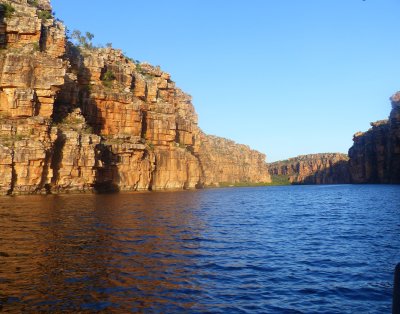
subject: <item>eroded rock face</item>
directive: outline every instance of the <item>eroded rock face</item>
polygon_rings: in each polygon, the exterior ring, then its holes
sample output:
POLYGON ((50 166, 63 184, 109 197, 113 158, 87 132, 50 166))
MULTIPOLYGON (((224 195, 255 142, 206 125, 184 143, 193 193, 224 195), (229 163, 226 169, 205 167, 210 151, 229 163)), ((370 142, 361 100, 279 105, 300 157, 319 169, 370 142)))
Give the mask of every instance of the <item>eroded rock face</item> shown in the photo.
POLYGON ((79 108, 72 112, 60 123, 53 128, 53 133, 56 133, 56 138, 53 145, 51 165, 52 174, 51 183, 51 187, 52 191, 60 192, 77 191, 83 192, 92 190, 97 179, 96 174, 97 168, 100 167, 99 163, 100 145, 101 139, 98 135, 92 134, 91 129, 87 124, 79 108))
POLYGON ((349 152, 350 161, 349 161, 351 176, 354 183, 400 183, 400 93, 397 93, 391 97, 392 109, 389 119, 371 123, 371 129, 364 133, 360 132, 356 133, 353 138, 354 143, 349 152))
POLYGON ((0 177, 0 190, 1 194, 14 193, 35 193, 48 190, 51 183, 52 171, 50 167, 55 131, 52 125, 51 117, 57 92, 64 83, 64 77, 66 70, 66 64, 60 56, 64 54, 64 48, 65 38, 63 25, 50 18, 44 21, 38 17, 39 12, 51 9, 48 2, 39 1, 37 6, 29 5, 26 0, 0 1, 12 6, 16 12, 6 15, 3 6, 1 6, 0 44, 3 48, 0 53, 0 115, 1 127, 0 134, 1 170, 4 175, 0 177), (52 34, 48 39, 44 33, 52 34))
POLYGON ((82 192, 95 189, 102 191, 119 190, 151 190, 193 188, 223 182, 269 182, 264 156, 242 145, 202 134, 197 124, 197 115, 191 101, 191 97, 176 87, 169 74, 156 67, 127 58, 121 51, 110 48, 91 49, 76 46, 66 41, 64 26, 52 17, 49 0, 0 0, 0 4, 10 4, 16 11, 6 16, 3 5, 0 23, 0 90, 0 194, 56 192, 82 192))
POLYGON ((304 155, 282 161, 275 162, 269 164, 269 171, 272 176, 286 176, 291 184, 335 184, 350 183, 350 175, 348 167, 348 156, 344 154, 334 153, 323 153, 321 154, 316 154, 304 155))
POLYGON ((271 180, 265 160, 267 156, 251 149, 247 146, 238 144, 230 140, 219 137, 207 135, 200 133, 200 147, 198 155, 200 159, 203 172, 203 178, 205 186, 218 186, 223 183, 246 183, 250 182, 265 183, 271 182, 271 180))
POLYGON ((196 149, 194 139, 199 130, 197 124, 197 116, 191 101, 191 97, 176 88, 169 75, 158 68, 145 63, 136 63, 125 57, 120 51, 109 48, 77 51, 71 46, 68 54, 72 62, 67 74, 68 78, 60 93, 57 103, 55 119, 60 121, 73 107, 82 108, 82 114, 95 133, 102 137, 102 151, 100 159, 102 165, 96 183, 106 189, 112 187, 121 190, 173 189, 192 188, 199 184, 201 176, 198 158, 193 153, 196 149))
POLYGON ((66 114, 73 106, 80 107, 88 123, 99 136, 104 137, 102 159, 103 168, 97 183, 106 187, 113 186, 121 190, 137 190, 150 189, 155 190, 192 188, 224 182, 268 182, 269 178, 265 162, 265 156, 254 151, 243 145, 237 145, 231 141, 210 137, 202 134, 197 124, 197 116, 189 96, 176 87, 169 74, 158 68, 145 63, 135 63, 128 59, 118 50, 107 49, 84 50, 77 54, 75 50, 68 51, 73 64, 66 75, 70 78, 63 88, 57 101, 58 117, 66 114), (216 170, 222 171, 223 175, 215 176, 216 170))

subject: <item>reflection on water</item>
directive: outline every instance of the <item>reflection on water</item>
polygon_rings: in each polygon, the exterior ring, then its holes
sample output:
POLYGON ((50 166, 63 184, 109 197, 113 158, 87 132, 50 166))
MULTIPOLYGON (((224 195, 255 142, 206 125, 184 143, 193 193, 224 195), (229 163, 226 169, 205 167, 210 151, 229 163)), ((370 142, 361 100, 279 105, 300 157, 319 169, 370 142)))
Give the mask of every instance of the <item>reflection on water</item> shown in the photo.
POLYGON ((145 308, 168 303, 168 308, 174 309, 175 305, 187 308, 193 302, 174 300, 174 291, 184 289, 193 294, 201 292, 195 283, 185 279, 197 276, 194 271, 183 267, 191 262, 186 256, 196 254, 196 245, 191 245, 186 249, 181 245, 184 240, 197 236, 202 227, 201 216, 192 216, 198 208, 197 193, 171 193, 104 195, 25 197, 10 199, 2 204, 0 218, 1 258, 0 281, 2 303, 5 309, 14 309, 35 308, 43 310, 57 310, 101 309, 114 306, 121 310, 145 308), (195 229, 191 228, 190 224, 196 225, 195 229))
POLYGON ((281 187, 213 190, 187 192, 96 195, 35 196, 0 199, 0 310, 7 312, 67 311, 146 312, 246 312, 347 313, 367 310, 388 312, 390 308, 391 268, 399 259, 400 188, 387 186, 344 186, 340 187, 281 187))

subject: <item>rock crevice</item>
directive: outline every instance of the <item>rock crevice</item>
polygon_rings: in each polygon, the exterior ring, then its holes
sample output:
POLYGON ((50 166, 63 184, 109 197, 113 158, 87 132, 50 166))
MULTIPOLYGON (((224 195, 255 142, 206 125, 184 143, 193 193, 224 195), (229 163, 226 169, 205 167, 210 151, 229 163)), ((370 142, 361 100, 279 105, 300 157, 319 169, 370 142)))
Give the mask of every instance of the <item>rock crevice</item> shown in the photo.
POLYGON ((191 97, 176 87, 169 74, 147 63, 140 63, 128 58, 119 50, 108 48, 79 47, 66 40, 64 25, 51 15, 52 9, 49 1, 1 0, 0 4, 10 4, 16 11, 7 16, 3 13, 0 25, 0 44, 3 48, 0 52, 0 168, 0 194, 80 192, 84 191, 187 189, 228 182, 270 182, 264 155, 238 144, 202 133, 198 125, 197 115, 193 106, 191 97))

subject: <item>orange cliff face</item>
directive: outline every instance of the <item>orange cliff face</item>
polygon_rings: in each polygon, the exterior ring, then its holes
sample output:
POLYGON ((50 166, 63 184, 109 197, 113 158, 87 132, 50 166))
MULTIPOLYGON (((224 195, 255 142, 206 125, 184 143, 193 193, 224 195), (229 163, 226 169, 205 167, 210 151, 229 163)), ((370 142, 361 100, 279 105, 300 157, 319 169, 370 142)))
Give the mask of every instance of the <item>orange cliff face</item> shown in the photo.
POLYGON ((0 194, 11 194, 103 190, 152 190, 194 188, 226 182, 269 182, 270 178, 266 167, 265 156, 244 146, 222 139, 203 134, 197 125, 197 115, 191 101, 191 97, 176 87, 169 74, 149 64, 135 62, 123 55, 121 51, 110 48, 100 48, 86 49, 67 42, 63 25, 52 18, 50 2, 43 0, 29 3, 25 0, 0 0, 1 4, 10 4, 16 12, 4 14, 0 24, 0 44, 3 48, 0 52, 0 173, 0 194))
POLYGON ((52 175, 49 163, 54 137, 56 130, 52 128, 50 119, 57 93, 63 84, 66 71, 66 62, 60 57, 64 54, 65 38, 65 30, 62 24, 50 19, 42 21, 38 16, 38 11, 49 12, 49 4, 40 0, 37 7, 27 5, 26 0, 14 0, 12 1, 1 1, 0 36, 0 109, 0 175, 0 193, 31 193, 44 188, 50 181, 52 175), (13 13, 7 12, 5 4, 9 5, 16 11, 13 13))

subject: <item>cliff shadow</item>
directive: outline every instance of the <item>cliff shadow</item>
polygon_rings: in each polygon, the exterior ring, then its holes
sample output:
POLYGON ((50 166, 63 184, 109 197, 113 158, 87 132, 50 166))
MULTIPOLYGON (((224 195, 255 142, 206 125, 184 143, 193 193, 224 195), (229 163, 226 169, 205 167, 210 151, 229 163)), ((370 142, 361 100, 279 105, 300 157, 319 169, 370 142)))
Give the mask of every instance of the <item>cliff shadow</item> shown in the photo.
POLYGON ((112 152, 111 147, 103 143, 96 146, 97 155, 96 160, 101 162, 101 166, 96 167, 96 173, 94 187, 95 192, 100 194, 111 193, 118 193, 120 190, 119 184, 120 180, 120 176, 117 164, 120 160, 119 156, 112 152))
POLYGON ((91 128, 94 134, 100 135, 101 129, 105 122, 105 120, 96 104, 96 93, 102 89, 95 85, 91 84, 91 80, 92 74, 90 69, 84 63, 86 53, 82 53, 81 49, 70 42, 67 42, 64 59, 70 62, 70 66, 64 78, 64 83, 60 91, 57 96, 53 109, 52 120, 58 123, 64 120, 74 109, 79 108, 84 116, 86 122, 91 128))
POLYGON ((49 172, 49 168, 51 168, 51 159, 52 155, 50 150, 46 151, 44 164, 40 182, 36 191, 37 192, 41 191, 43 189, 45 190, 46 194, 50 194, 51 192, 51 182, 49 183, 47 183, 49 172))
POLYGON ((63 123, 68 115, 75 109, 79 107, 77 101, 79 92, 78 85, 76 81, 72 80, 67 73, 64 78, 64 83, 56 97, 53 108, 53 112, 51 118, 54 123, 63 123))
MULTIPOLYGON (((102 114, 97 105, 96 100, 97 93, 103 93, 105 87, 92 85, 92 75, 91 71, 85 64, 85 56, 91 52, 89 51, 82 53, 82 49, 67 41, 66 53, 64 57, 71 64, 65 76, 65 81, 57 97, 54 105, 52 118, 55 123, 70 123, 66 119, 69 114, 75 109, 79 108, 87 126, 90 133, 97 135, 101 137, 101 143, 96 146, 96 150, 95 183, 92 185, 95 191, 101 193, 118 192, 120 177, 117 165, 120 157, 113 153, 111 147, 105 144, 105 140, 101 133, 102 128, 105 123, 105 119, 102 114)), ((60 168, 59 162, 62 158, 63 142, 60 140, 55 142, 54 157, 54 167, 56 175, 60 168)), ((53 182, 57 182, 57 177, 55 177, 53 182)))
POLYGON ((347 184, 351 183, 351 178, 349 166, 349 162, 344 160, 343 160, 336 163, 330 167, 322 170, 317 171, 311 175, 305 177, 303 181, 298 183, 291 183, 294 185, 300 185, 329 184, 347 184))
POLYGON ((7 45, 6 27, 5 18, 5 8, 3 4, 0 4, 0 49, 5 49, 7 45))
POLYGON ((65 135, 63 133, 59 128, 57 131, 57 138, 54 143, 53 148, 53 154, 50 166, 53 172, 53 176, 51 180, 51 184, 54 188, 55 187, 57 186, 60 175, 59 173, 62 165, 63 153, 63 149, 65 145, 66 141, 65 135))

